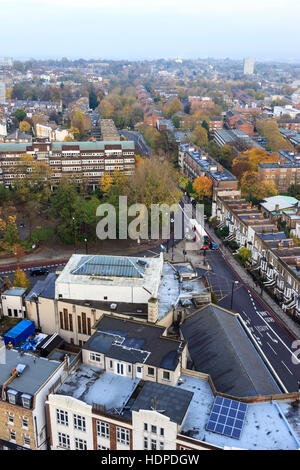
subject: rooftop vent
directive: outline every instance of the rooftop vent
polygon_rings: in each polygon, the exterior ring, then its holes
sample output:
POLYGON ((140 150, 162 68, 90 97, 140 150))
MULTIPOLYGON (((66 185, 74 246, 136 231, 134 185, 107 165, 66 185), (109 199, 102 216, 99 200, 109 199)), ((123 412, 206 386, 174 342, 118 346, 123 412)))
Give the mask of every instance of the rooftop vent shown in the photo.
POLYGON ((114 310, 117 308, 117 304, 116 303, 112 303, 110 306, 111 309, 114 310))

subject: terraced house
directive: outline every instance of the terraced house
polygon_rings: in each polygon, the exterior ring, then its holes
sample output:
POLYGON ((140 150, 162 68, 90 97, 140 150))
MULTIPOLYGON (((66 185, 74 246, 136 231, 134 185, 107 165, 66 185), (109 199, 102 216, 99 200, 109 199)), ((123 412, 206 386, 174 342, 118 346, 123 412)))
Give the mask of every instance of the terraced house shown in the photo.
POLYGON ((216 215, 220 228, 227 226, 229 230, 228 241, 234 240, 238 243, 240 247, 244 246, 251 250, 251 255, 252 269, 258 273, 261 277, 265 286, 271 290, 276 297, 283 310, 300 318, 300 247, 296 246, 294 240, 278 229, 278 223, 274 218, 272 213, 270 218, 265 218, 262 210, 255 207, 239 196, 241 195, 217 195, 216 202, 216 215))

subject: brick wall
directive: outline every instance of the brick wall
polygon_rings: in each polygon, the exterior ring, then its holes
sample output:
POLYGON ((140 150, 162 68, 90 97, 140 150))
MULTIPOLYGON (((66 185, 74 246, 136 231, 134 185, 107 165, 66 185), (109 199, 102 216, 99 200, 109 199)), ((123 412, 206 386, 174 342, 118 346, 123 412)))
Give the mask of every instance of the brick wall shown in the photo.
POLYGON ((30 438, 30 447, 32 450, 36 449, 35 444, 34 424, 33 423, 32 410, 27 409, 20 406, 14 405, 8 402, 4 401, 0 401, 0 439, 8 441, 10 440, 10 430, 14 431, 16 435, 16 444, 24 447, 24 434, 30 438), (28 420, 28 429, 22 429, 22 416, 28 420), (8 424, 8 413, 14 414, 14 424, 8 424))

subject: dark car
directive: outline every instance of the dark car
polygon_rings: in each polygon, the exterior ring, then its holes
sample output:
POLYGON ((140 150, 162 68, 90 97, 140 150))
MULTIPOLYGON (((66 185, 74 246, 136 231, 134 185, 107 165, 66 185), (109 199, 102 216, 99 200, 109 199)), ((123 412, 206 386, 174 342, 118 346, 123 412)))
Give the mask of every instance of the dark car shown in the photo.
POLYGON ((46 268, 40 267, 42 268, 35 268, 31 269, 30 273, 31 275, 32 276, 38 276, 48 274, 49 272, 46 268))

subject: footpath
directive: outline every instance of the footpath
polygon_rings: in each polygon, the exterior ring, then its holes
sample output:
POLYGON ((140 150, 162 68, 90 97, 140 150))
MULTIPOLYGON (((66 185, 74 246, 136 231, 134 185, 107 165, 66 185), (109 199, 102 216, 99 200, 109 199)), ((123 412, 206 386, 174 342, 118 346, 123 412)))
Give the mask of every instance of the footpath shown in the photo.
MULTIPOLYGON (((18 263, 15 256, 11 256, 0 258, 0 266, 17 265, 17 264, 45 263, 49 262, 54 263, 60 261, 66 261, 74 254, 86 254, 86 248, 83 246, 74 248, 74 245, 69 247, 61 246, 44 246, 25 256, 18 263)), ((150 252, 162 242, 158 240, 151 242, 146 242, 142 241, 139 245, 137 242, 133 242, 129 245, 124 240, 117 240, 115 241, 106 241, 97 246, 88 246, 88 254, 109 254, 126 256, 127 255, 137 255, 140 253, 144 254, 149 250, 150 252)))
POLYGON ((233 269, 238 276, 249 289, 253 291, 256 297, 267 306, 270 311, 277 319, 280 324, 296 339, 300 339, 300 326, 295 323, 291 318, 287 316, 276 302, 269 296, 267 292, 261 290, 260 286, 257 286, 251 277, 247 272, 238 262, 234 257, 228 248, 226 248, 222 242, 217 236, 212 228, 210 228, 206 223, 205 229, 213 241, 218 244, 221 253, 227 263, 230 264, 233 269))

